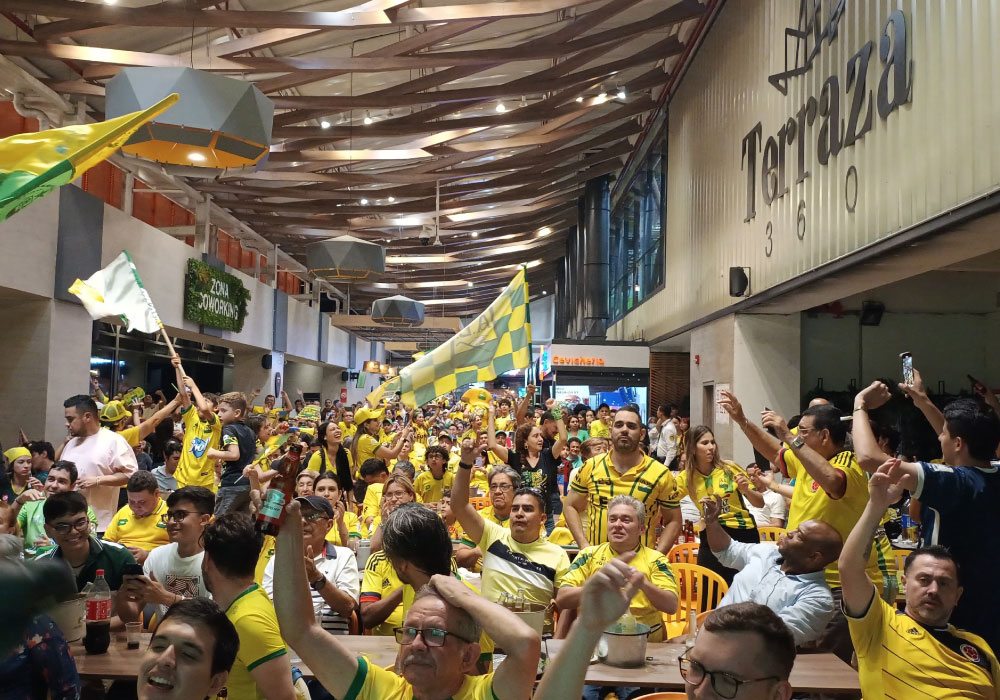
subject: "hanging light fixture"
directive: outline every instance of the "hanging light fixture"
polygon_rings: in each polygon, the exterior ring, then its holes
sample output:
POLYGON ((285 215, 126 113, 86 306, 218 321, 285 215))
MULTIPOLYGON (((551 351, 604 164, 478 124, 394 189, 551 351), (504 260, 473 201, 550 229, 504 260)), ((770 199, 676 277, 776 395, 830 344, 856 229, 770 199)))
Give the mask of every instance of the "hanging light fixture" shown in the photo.
POLYGON ((180 98, 174 106, 138 129, 122 148, 126 153, 161 163, 220 169, 249 167, 259 164, 269 151, 275 104, 251 83, 190 68, 171 68, 131 67, 122 69, 106 86, 106 115, 109 119, 149 107, 170 93, 178 93, 180 98))
POLYGON ((423 303, 401 295, 394 296, 375 300, 372 305, 371 317, 373 322, 385 325, 403 327, 415 327, 423 324, 425 307, 423 303))
POLYGON ((382 246, 348 235, 344 235, 332 239, 313 243, 306 248, 307 266, 310 272, 321 278, 328 279, 364 279, 374 274, 381 275, 385 270, 385 250, 382 246))

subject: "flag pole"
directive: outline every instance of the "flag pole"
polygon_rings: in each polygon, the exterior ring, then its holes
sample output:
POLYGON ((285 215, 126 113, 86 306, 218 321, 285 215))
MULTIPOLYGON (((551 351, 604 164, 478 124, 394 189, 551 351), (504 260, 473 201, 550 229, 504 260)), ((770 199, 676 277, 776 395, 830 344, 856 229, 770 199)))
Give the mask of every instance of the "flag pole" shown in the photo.
POLYGON ((138 287, 149 310, 157 324, 161 337, 167 346, 171 357, 177 354, 175 349, 156 310, 150 297, 142 282, 133 260, 130 254, 127 250, 123 250, 138 287))

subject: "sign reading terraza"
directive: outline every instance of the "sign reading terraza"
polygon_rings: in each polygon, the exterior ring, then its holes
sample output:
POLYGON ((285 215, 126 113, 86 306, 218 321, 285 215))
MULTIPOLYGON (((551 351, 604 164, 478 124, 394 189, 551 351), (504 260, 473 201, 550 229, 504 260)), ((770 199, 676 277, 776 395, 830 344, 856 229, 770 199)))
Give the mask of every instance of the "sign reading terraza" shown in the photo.
POLYGON ((195 259, 188 259, 185 283, 184 317, 205 326, 237 332, 242 330, 247 313, 250 293, 238 278, 217 268, 195 259))

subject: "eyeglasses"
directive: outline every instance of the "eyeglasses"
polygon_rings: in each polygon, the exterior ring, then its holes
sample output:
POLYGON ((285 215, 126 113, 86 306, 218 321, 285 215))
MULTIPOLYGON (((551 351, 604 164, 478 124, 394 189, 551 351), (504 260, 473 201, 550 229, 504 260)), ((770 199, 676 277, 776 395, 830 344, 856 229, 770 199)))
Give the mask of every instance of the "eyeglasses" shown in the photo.
POLYGON ((510 484, 498 484, 489 486, 489 491, 493 492, 496 491, 506 492, 512 490, 513 486, 510 484))
POLYGON ((729 673, 718 671, 708 671, 701 663, 682 655, 678 660, 680 673, 685 682, 694 687, 699 686, 708 676, 712 688, 719 697, 727 699, 735 698, 741 686, 745 684, 764 681, 781 680, 775 676, 745 680, 739 679, 729 673))
POLYGON ((447 637, 451 636, 464 642, 471 643, 470 641, 454 633, 442 629, 434 628, 396 627, 394 630, 395 640, 401 645, 410 645, 415 641, 418 634, 421 635, 425 645, 429 647, 439 647, 443 646, 447 637))
POLYGON ((183 521, 188 516, 195 512, 180 510, 175 511, 170 511, 161 515, 161 521, 165 523, 172 521, 177 522, 183 521))
POLYGON ((324 513, 318 512, 314 512, 302 515, 302 520, 307 523, 312 523, 318 520, 323 519, 327 517, 324 513))
POLYGON ((71 523, 63 522, 55 523, 50 526, 54 531, 62 535, 66 534, 72 530, 80 531, 81 532, 89 530, 91 524, 88 518, 82 518, 71 523))

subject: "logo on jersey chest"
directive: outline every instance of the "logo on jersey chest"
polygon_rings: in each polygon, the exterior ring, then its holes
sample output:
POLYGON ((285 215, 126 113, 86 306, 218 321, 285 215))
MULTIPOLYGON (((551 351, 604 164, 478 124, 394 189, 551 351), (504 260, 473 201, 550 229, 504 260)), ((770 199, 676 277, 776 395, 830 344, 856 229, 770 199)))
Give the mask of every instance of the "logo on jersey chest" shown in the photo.
POLYGON ((818 483, 814 479, 811 484, 811 489, 814 493, 818 491, 820 487, 818 483))
POLYGON ((964 643, 959 646, 960 652, 967 658, 974 663, 978 663, 981 659, 980 651, 975 647, 969 644, 964 643))

